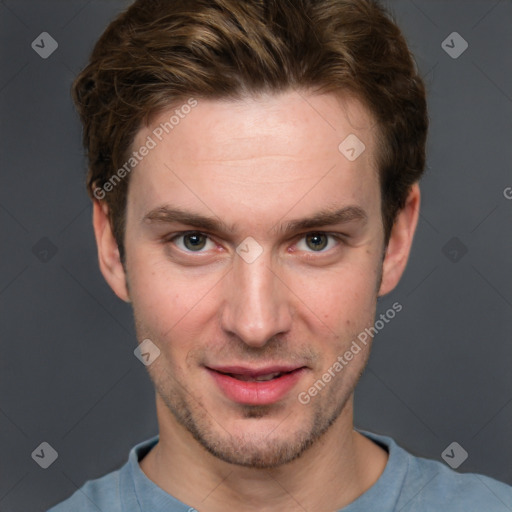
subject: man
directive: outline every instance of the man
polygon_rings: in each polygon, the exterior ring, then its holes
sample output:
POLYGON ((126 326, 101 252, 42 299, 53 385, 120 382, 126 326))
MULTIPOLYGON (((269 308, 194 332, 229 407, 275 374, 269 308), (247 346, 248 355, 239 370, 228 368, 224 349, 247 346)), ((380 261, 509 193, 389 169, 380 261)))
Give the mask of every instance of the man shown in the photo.
POLYGON ((424 168, 427 119, 424 88, 399 29, 376 3, 369 0, 186 0, 139 0, 110 24, 93 51, 90 63, 74 82, 74 97, 84 125, 84 140, 89 159, 88 188, 94 203, 94 225, 101 271, 116 295, 132 303, 140 351, 156 390, 159 435, 134 447, 122 469, 89 483, 51 511, 313 511, 512 511, 512 488, 482 475, 460 475, 439 462, 411 456, 390 438, 353 429, 353 391, 369 357, 371 340, 360 335, 374 325, 377 298, 393 290, 405 269, 419 214, 420 196, 418 182, 424 168))

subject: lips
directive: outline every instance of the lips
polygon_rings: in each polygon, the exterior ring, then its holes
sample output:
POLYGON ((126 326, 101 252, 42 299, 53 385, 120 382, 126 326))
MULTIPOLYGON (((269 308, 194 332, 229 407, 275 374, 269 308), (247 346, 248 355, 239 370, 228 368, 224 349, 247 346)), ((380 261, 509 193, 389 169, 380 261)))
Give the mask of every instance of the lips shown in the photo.
POLYGON ((264 405, 274 403, 284 398, 291 390, 306 371, 306 367, 301 367, 286 365, 274 365, 261 368, 252 368, 237 366, 219 366, 206 368, 216 384, 227 398, 237 403, 252 405, 264 405))

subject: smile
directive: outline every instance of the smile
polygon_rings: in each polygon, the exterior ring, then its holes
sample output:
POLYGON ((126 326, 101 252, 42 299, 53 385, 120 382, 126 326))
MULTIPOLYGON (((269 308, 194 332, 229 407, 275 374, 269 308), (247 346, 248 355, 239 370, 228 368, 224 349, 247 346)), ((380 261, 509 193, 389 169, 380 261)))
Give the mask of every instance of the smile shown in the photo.
POLYGON ((206 368, 217 387, 225 397, 234 402, 249 405, 269 405, 285 398, 307 371, 306 367, 269 368, 257 370, 239 367, 207 368, 206 368))

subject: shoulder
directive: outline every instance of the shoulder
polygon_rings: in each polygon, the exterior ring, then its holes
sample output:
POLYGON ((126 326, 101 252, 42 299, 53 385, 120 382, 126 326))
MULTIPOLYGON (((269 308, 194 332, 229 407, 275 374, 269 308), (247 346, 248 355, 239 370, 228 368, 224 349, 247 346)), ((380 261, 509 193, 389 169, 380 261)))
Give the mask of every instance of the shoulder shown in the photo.
POLYGON ((121 505, 119 487, 119 481, 120 469, 100 478, 88 481, 69 498, 50 509, 48 512, 98 512, 98 510, 107 510, 110 512, 121 512, 121 505))
POLYGON ((157 435, 134 446, 130 451, 127 462, 119 469, 96 479, 89 480, 70 497, 47 511, 50 512, 98 512, 98 510, 112 512, 118 512, 132 510, 138 510, 135 482, 143 476, 137 462, 146 455, 159 440, 159 436, 157 435))
POLYGON ((414 455, 397 444, 393 438, 367 431, 359 431, 361 433, 386 449, 389 454, 388 462, 384 472, 374 486, 367 494, 367 501, 361 500, 365 505, 376 501, 385 502, 384 510, 399 510, 403 512, 422 512, 434 510, 448 510, 452 512, 512 512, 512 487, 504 483, 483 475, 474 473, 460 473, 454 470, 443 462, 414 455))
POLYGON ((447 507, 453 512, 464 511, 508 512, 512 511, 512 487, 504 483, 489 477, 475 473, 459 473, 439 461, 427 459, 409 454, 409 465, 406 482, 408 487, 402 491, 403 504, 409 503, 409 507, 405 506, 403 510, 426 510, 425 506, 434 507, 438 506, 440 510, 447 507))
POLYGON ((401 506, 404 512, 409 511, 436 509, 448 509, 453 512, 469 512, 474 511, 499 512, 512 512, 512 487, 506 484, 486 476, 474 473, 458 473, 441 462, 412 455, 408 453, 408 469, 401 495, 401 506))

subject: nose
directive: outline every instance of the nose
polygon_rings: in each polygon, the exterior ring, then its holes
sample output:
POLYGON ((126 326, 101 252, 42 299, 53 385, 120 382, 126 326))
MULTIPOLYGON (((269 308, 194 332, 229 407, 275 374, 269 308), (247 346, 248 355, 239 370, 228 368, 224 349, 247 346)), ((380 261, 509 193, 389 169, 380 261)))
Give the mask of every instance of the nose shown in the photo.
POLYGON ((232 270, 227 274, 224 283, 224 299, 221 315, 222 326, 224 330, 239 337, 245 344, 255 348, 263 346, 276 335, 284 333, 290 330, 292 318, 291 312, 290 291, 285 285, 277 269, 273 268, 271 258, 264 252, 254 261, 249 263, 236 254, 232 270))

